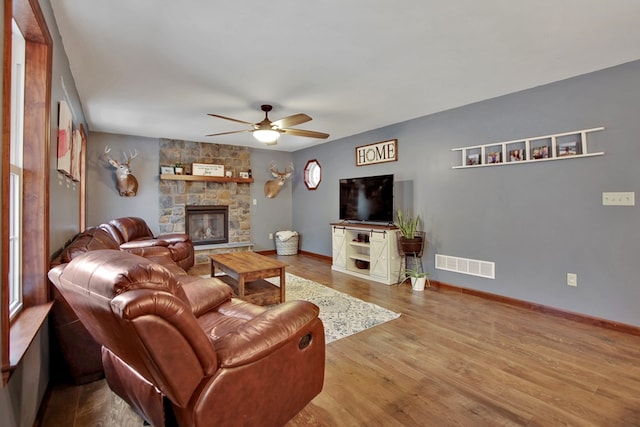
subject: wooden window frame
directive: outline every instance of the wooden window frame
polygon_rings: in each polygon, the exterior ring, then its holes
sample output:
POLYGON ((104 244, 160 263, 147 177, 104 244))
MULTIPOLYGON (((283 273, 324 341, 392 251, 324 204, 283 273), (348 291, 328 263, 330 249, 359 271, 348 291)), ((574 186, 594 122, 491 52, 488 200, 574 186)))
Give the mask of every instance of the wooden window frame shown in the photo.
POLYGON ((2 112, 2 145, 1 192, 2 202, 1 215, 2 235, 0 250, 1 283, 0 290, 1 338, 2 342, 1 351, 3 384, 7 383, 11 373, 20 362, 44 322, 51 306, 47 274, 49 267, 49 210, 50 136, 52 62, 53 44, 44 16, 37 1, 27 0, 4 0, 4 40, 2 112), (16 21, 26 40, 25 65, 24 158, 23 213, 22 217, 23 237, 22 265, 23 271, 23 309, 12 322, 9 321, 8 300, 8 287, 9 252, 7 231, 9 224, 9 213, 8 209, 10 160, 9 156, 10 138, 10 92, 12 17, 16 21))

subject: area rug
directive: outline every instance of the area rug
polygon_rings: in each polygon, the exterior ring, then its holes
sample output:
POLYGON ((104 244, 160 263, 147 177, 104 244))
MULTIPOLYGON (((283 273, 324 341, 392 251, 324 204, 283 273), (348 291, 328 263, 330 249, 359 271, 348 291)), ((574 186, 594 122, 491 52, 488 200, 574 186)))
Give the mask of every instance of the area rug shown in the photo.
MULTIPOLYGON (((325 332, 325 343, 327 344, 397 318, 401 315, 386 309, 375 304, 361 300, 318 283, 286 272, 286 293, 285 297, 287 301, 296 300, 302 300, 312 302, 320 308, 319 318, 323 321, 325 332)), ((265 279, 279 287, 279 277, 265 279)), ((208 274, 200 277, 210 277, 208 274)))
MULTIPOLYGON (((313 281, 296 276, 286 272, 286 301, 301 300, 312 302, 320 308, 319 316, 323 322, 325 330, 325 340, 327 344, 334 341, 354 334, 388 321, 398 318, 400 314, 386 309, 375 304, 361 300, 313 281)), ((279 277, 266 279, 279 286, 279 277)))

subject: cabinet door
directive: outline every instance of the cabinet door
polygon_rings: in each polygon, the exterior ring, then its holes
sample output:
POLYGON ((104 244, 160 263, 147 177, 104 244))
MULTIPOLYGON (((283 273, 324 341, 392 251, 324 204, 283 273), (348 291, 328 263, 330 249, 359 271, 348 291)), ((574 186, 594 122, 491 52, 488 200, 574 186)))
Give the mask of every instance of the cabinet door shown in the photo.
POLYGON ((345 234, 345 229, 341 228, 335 227, 332 233, 332 261, 334 266, 345 268, 346 266, 346 257, 345 234))
POLYGON ((391 235, 387 232, 382 232, 372 231, 370 237, 370 275, 386 279, 389 275, 389 244, 391 235))

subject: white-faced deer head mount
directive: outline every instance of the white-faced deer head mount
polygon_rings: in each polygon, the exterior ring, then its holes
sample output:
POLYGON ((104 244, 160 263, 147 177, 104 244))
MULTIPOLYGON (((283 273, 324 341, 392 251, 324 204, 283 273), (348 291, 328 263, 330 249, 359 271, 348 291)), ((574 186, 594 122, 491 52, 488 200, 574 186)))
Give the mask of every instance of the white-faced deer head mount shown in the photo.
POLYGON ((131 174, 130 165, 131 160, 138 156, 138 150, 133 150, 135 152, 123 153, 124 162, 122 163, 112 159, 107 154, 112 150, 106 145, 104 154, 110 165, 115 168, 116 182, 117 187, 120 196, 130 197, 136 195, 138 187, 138 182, 134 175, 131 174))
POLYGON ((277 165, 271 161, 269 169, 275 179, 267 181, 264 188, 265 197, 270 198, 276 197, 279 192, 287 179, 291 176, 294 170, 293 163, 290 163, 283 173, 277 169, 277 165))

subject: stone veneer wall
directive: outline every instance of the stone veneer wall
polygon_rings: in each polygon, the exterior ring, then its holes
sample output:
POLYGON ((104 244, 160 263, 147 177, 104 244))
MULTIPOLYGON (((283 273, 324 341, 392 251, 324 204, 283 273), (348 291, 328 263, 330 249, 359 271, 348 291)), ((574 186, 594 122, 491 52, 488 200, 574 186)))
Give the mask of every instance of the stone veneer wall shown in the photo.
MULTIPOLYGON (((159 186, 160 210, 159 229, 160 233, 185 232, 185 205, 225 205, 229 207, 229 245, 221 245, 221 249, 198 250, 196 245, 196 263, 207 262, 206 256, 210 253, 250 248, 252 244, 250 213, 250 184, 229 182, 182 181, 173 180, 160 180, 159 186)), ((159 165, 171 166, 181 161, 189 171, 191 163, 221 164, 225 166, 225 170, 232 170, 234 177, 238 177, 240 171, 247 171, 251 169, 249 148, 245 147, 168 139, 160 139, 159 165)))

